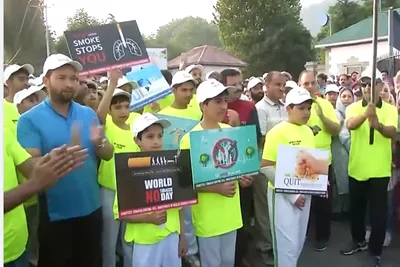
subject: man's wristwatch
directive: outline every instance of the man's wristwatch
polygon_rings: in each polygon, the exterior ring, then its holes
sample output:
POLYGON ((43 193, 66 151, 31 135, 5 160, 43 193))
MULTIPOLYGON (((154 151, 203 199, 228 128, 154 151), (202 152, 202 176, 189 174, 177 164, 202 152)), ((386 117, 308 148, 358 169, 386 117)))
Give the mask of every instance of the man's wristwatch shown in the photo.
POLYGON ((101 142, 97 147, 98 148, 103 148, 105 145, 107 141, 106 137, 105 139, 104 137, 101 142))

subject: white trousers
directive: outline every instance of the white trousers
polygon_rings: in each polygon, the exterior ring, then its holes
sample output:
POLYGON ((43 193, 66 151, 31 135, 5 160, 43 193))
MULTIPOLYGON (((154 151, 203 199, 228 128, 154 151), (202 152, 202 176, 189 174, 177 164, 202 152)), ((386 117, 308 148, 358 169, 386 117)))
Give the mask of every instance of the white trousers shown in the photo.
POLYGON ((306 236, 307 228, 309 217, 311 200, 311 196, 306 196, 305 207, 300 210, 293 203, 293 195, 289 196, 279 193, 275 193, 274 190, 268 187, 268 201, 273 241, 274 253, 275 267, 296 267, 299 258, 302 251, 306 236))
POLYGON ((176 232, 166 237, 158 243, 150 245, 142 245, 135 243, 133 247, 133 255, 132 266, 137 267, 181 267, 181 259, 178 254, 179 236, 176 232))

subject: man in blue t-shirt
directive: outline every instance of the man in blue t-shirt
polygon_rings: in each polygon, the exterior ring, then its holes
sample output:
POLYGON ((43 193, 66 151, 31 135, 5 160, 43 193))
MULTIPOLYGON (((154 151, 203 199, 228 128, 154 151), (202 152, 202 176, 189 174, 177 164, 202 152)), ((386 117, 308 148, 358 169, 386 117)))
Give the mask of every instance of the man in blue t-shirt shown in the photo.
POLYGON ((56 147, 66 144, 80 145, 88 150, 88 156, 81 167, 64 176, 51 188, 39 195, 39 208, 40 206, 38 237, 39 247, 39 258, 38 267, 51 267, 74 266, 97 267, 101 266, 101 241, 102 221, 99 186, 97 182, 97 158, 104 160, 110 160, 113 155, 113 146, 107 141, 96 114, 92 109, 78 104, 72 100, 76 93, 79 85, 78 72, 82 70, 81 64, 62 54, 55 54, 48 57, 43 65, 44 84, 50 94, 46 100, 21 116, 17 126, 17 135, 19 143, 34 157, 41 157, 56 147))

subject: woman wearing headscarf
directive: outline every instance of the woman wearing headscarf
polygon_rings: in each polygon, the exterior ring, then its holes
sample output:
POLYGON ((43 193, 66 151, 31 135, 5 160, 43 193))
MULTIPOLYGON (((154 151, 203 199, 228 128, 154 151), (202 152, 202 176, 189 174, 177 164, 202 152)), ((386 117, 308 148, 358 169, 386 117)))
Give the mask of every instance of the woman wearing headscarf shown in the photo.
POLYGON ((334 220, 341 220, 344 214, 349 213, 349 204, 348 195, 349 191, 348 186, 348 167, 350 144, 350 133, 345 125, 345 112, 347 107, 354 102, 354 96, 353 91, 349 88, 341 87, 339 91, 339 96, 336 103, 336 114, 341 126, 341 130, 338 136, 333 137, 331 146, 332 156, 332 162, 335 173, 335 178, 333 182, 332 191, 333 196, 332 203, 332 216, 334 220))

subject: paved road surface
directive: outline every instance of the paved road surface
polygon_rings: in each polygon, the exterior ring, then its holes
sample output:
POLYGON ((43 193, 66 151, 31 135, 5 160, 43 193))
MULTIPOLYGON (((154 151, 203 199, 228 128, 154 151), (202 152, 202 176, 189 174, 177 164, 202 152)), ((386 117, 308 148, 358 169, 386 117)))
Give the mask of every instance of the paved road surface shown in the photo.
MULTIPOLYGON (((332 238, 327 250, 324 252, 317 252, 313 251, 311 242, 307 242, 305 247, 298 267, 362 267, 362 261, 365 257, 365 253, 361 253, 351 256, 342 256, 339 252, 342 247, 342 245, 349 241, 350 237, 350 231, 347 223, 338 223, 332 222, 332 238)), ((391 246, 385 249, 382 259, 382 267, 400 267, 400 235, 397 235, 391 246)))

